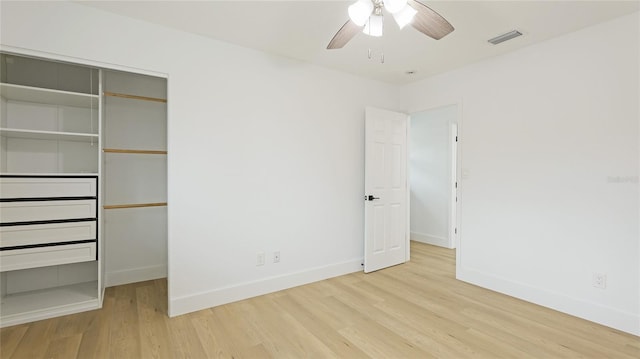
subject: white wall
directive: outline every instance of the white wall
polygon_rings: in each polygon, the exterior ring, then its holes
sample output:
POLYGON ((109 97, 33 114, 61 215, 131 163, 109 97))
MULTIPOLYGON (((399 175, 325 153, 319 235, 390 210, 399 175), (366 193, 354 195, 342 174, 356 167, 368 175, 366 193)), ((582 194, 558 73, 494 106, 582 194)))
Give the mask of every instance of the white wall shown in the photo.
POLYGON ((463 106, 460 150, 463 173, 459 188, 462 206, 457 275, 460 279, 640 335, 638 170, 639 150, 638 68, 639 64, 639 22, 637 13, 554 39, 404 87, 404 109, 409 113, 429 107, 431 103, 451 103, 462 100, 463 106), (592 272, 607 273, 607 288, 603 290, 592 287, 592 272))
POLYGON ((451 202, 451 149, 450 137, 451 125, 457 121, 458 110, 456 105, 450 105, 411 114, 411 126, 409 156, 409 168, 411 193, 410 198, 410 222, 411 240, 452 248, 453 244, 449 237, 449 217, 451 202))
POLYGON ((364 107, 368 105, 397 109, 397 87, 363 79, 115 15, 77 4, 60 2, 1 2, 1 44, 62 56, 168 74, 168 144, 169 292, 170 315, 175 315, 323 278, 359 270, 363 252, 363 149, 364 107), (259 250, 267 251, 267 265, 256 268, 256 255, 259 250), (281 251, 281 263, 271 264, 271 251, 281 251))

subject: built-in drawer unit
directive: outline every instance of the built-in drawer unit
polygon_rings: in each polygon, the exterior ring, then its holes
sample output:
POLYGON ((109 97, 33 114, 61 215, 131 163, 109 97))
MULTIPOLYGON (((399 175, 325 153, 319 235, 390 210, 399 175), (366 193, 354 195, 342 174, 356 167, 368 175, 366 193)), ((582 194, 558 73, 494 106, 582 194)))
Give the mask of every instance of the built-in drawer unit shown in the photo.
POLYGON ((61 243, 65 243, 83 241, 95 241, 97 230, 97 224, 95 220, 90 221, 79 221, 73 222, 53 223, 30 225, 6 226, 0 227, 0 246, 4 251, 12 249, 21 249, 61 243))
POLYGON ((96 241, 91 242, 59 245, 10 250, 4 250, 0 251, 0 272, 32 268, 73 263, 96 260, 96 241))
POLYGON ((68 200, 58 201, 54 200, 40 201, 30 201, 0 202, 0 219, 3 224, 20 222, 49 221, 79 219, 96 218, 96 199, 89 200, 68 200))
POLYGON ((96 198, 97 194, 97 182, 96 177, 83 176, 83 177, 58 176, 54 177, 35 177, 4 176, 0 178, 0 195, 2 199, 21 198, 21 199, 36 198, 44 198, 87 197, 96 198))
POLYGON ((97 190, 97 176, 29 176, 5 175, 0 178, 0 271, 8 271, 96 260, 98 231, 97 190))

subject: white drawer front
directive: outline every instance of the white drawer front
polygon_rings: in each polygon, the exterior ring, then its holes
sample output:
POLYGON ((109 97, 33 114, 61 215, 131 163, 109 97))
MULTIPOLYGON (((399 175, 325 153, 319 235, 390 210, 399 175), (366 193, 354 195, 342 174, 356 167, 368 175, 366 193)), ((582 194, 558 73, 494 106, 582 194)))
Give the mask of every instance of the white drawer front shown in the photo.
POLYGON ((0 227, 0 248, 51 243, 96 239, 96 221, 88 222, 76 222, 48 224, 13 226, 0 227))
POLYGON ((53 197, 75 197, 96 196, 97 191, 95 178, 25 178, 18 177, 14 178, 0 178, 0 198, 30 198, 53 197))
POLYGON ((92 243, 86 243, 25 249, 0 251, 0 271, 7 271, 24 269, 55 265, 88 261, 96 260, 96 242, 92 243))
POLYGON ((67 201, 44 201, 22 202, 0 202, 0 220, 2 223, 51 220, 89 218, 96 218, 96 200, 71 200, 67 201))

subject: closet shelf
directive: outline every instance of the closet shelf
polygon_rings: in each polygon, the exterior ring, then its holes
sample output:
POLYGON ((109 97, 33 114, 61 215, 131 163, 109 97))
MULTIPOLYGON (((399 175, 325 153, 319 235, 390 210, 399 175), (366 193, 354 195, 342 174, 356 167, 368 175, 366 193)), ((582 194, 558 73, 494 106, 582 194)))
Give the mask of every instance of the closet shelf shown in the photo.
POLYGON ((119 93, 110 92, 104 91, 106 92, 103 92, 105 96, 116 97, 130 99, 148 101, 156 102, 167 103, 166 99, 159 98, 149 97, 134 95, 119 93))
POLYGON ((161 202, 159 203, 144 203, 132 204, 110 205, 104 205, 103 208, 106 209, 118 209, 133 208, 152 207, 156 207, 167 206, 167 202, 161 202))
POLYGON ((97 281, 93 281, 83 283, 18 293, 5 296, 2 301, 2 312, 1 319, 4 326, 8 326, 23 323, 25 316, 32 320, 37 320, 50 317, 51 312, 63 314, 69 314, 79 311, 97 309, 100 307, 97 281))
POLYGON ((88 94, 34 87, 10 84, 6 83, 0 83, 0 92, 2 96, 9 100, 54 105, 62 105, 86 108, 97 108, 99 95, 88 94))
POLYGON ((145 150, 123 149, 110 149, 107 148, 103 149, 104 154, 105 153, 118 153, 139 154, 147 154, 166 155, 168 151, 160 150, 145 150))
POLYGON ((15 138, 20 138, 44 140, 61 140, 66 141, 89 142, 98 142, 99 134, 52 131, 31 130, 11 128, 0 128, 0 135, 15 138))

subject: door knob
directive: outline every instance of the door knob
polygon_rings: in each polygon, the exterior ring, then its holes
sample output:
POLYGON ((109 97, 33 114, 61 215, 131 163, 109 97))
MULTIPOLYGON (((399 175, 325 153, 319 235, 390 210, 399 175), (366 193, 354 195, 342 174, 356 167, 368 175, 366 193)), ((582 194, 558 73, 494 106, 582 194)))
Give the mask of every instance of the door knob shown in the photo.
POLYGON ((375 197, 372 195, 368 195, 365 199, 369 201, 371 201, 375 200, 380 199, 379 197, 375 197))

